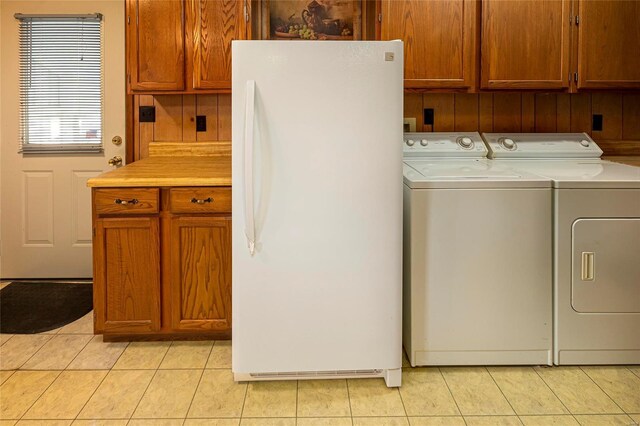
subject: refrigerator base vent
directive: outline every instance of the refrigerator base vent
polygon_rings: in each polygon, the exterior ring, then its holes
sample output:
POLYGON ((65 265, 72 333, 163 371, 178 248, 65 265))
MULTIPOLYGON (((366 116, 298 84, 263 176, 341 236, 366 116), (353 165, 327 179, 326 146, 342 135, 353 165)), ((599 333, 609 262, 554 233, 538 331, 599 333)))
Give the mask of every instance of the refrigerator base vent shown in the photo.
POLYGON ((257 379, 277 379, 294 378, 303 379, 307 378, 309 379, 325 377, 356 377, 379 376, 382 374, 383 370, 379 369, 375 369, 371 370, 347 370, 325 371, 312 371, 290 372, 264 373, 250 373, 250 377, 257 379))

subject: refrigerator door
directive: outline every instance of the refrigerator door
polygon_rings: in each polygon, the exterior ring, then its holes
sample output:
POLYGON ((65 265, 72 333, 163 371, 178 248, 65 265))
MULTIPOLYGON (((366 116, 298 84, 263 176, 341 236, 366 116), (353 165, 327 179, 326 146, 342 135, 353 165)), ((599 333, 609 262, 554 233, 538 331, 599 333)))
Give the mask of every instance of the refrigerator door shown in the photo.
POLYGON ((232 45, 233 267, 233 372, 245 380, 282 372, 291 377, 302 374, 355 374, 356 370, 401 369, 401 295, 403 42, 330 42, 234 41, 232 45))

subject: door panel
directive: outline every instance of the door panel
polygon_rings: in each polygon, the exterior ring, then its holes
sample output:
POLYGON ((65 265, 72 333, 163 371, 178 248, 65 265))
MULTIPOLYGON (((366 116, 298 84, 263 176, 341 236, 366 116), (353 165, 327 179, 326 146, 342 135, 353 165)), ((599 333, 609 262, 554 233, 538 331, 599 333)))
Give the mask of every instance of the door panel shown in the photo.
POLYGON ((481 87, 488 89, 562 89, 569 87, 569 34, 570 0, 525 1, 482 0, 481 87))
POLYGON ((640 24, 640 1, 612 0, 601 1, 595 0, 584 1, 580 0, 579 5, 580 24, 578 28, 578 88, 640 88, 640 24))
POLYGON ((87 179, 112 168, 106 161, 115 155, 125 158, 126 142, 119 146, 112 144, 111 139, 117 135, 125 137, 125 60, 124 56, 125 16, 123 3, 118 1, 67 2, 51 2, 3 1, 0 19, 2 45, 0 63, 2 71, 0 104, 2 112, 0 132, 1 140, 1 223, 0 227, 1 243, 0 276, 4 278, 88 278, 92 276, 91 230, 91 194, 85 185, 87 179), (19 33, 14 14, 80 14, 97 12, 103 14, 103 79, 104 83, 103 102, 103 136, 104 152, 100 154, 78 155, 23 155, 18 153, 20 133, 19 98, 19 33))
POLYGON ((171 249, 172 321, 172 329, 229 330, 231 327, 231 219, 223 217, 173 217, 171 228, 171 249))
POLYGON ((475 83, 475 70, 476 16, 477 2, 472 0, 421 1, 411 0, 382 0, 382 11, 381 40, 403 39, 405 54, 405 88, 444 88, 473 87, 475 83))
POLYGON ((572 235, 573 246, 572 285, 572 306, 577 312, 586 313, 640 313, 640 263, 637 258, 640 251, 640 219, 612 218, 614 219, 579 219, 573 224, 572 235))

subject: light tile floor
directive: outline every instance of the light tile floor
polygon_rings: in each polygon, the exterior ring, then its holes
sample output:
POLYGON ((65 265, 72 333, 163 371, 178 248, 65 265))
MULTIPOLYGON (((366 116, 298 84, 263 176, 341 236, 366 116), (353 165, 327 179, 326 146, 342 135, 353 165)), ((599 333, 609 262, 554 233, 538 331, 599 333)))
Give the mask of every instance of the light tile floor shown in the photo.
POLYGON ((566 367, 410 368, 405 360, 401 389, 387 389, 382 379, 234 383, 231 372, 231 345, 229 341, 184 342, 104 343, 101 336, 92 336, 92 313, 60 329, 36 335, 0 335, 0 425, 174 426, 281 425, 315 426, 456 425, 640 425, 640 366, 592 367, 566 367))

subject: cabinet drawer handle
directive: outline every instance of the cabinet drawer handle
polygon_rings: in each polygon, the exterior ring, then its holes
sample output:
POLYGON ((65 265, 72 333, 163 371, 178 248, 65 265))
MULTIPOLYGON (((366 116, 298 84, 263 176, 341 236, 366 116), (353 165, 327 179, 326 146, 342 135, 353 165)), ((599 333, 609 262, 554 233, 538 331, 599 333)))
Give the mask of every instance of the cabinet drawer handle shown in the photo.
POLYGON ((135 199, 127 200, 123 200, 118 198, 114 200, 115 204, 122 205, 134 205, 139 203, 139 200, 134 198, 135 199))
POLYGON ((191 199, 191 203, 196 204, 201 204, 209 203, 213 202, 213 198, 209 197, 205 199, 198 199, 194 197, 194 198, 191 199))

